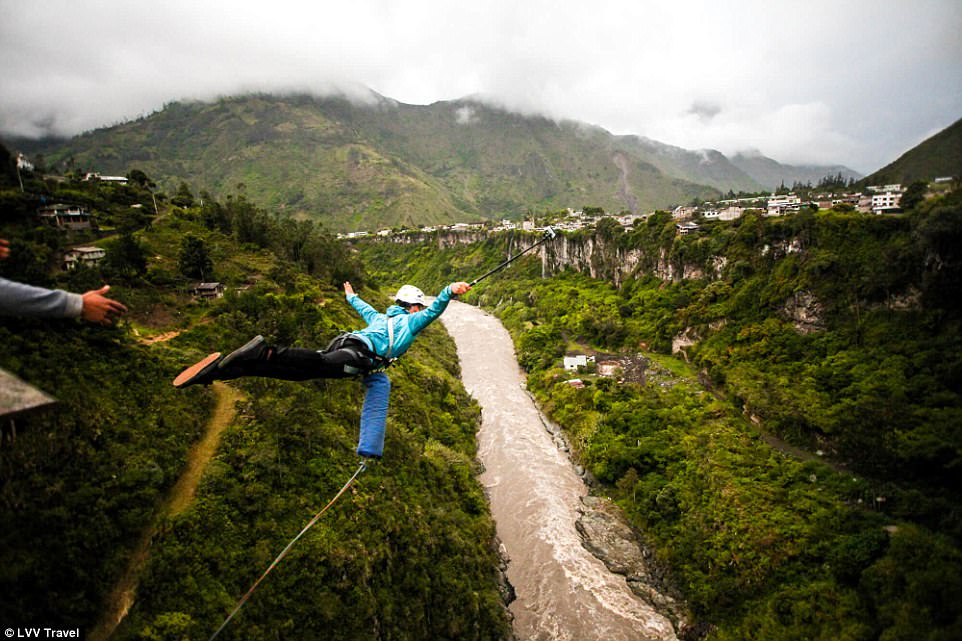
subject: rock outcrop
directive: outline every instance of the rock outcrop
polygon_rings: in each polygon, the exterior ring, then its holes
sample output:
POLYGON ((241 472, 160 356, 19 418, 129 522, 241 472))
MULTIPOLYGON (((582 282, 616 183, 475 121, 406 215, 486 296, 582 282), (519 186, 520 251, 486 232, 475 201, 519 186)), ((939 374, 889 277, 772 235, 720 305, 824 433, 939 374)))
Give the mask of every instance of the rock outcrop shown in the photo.
POLYGON ((582 498, 583 507, 576 525, 586 549, 605 564, 611 572, 625 576, 630 589, 638 596, 670 620, 681 638, 690 627, 688 613, 682 601, 670 594, 665 575, 655 564, 651 553, 643 544, 640 537, 627 521, 620 509, 609 500, 592 496, 582 498))

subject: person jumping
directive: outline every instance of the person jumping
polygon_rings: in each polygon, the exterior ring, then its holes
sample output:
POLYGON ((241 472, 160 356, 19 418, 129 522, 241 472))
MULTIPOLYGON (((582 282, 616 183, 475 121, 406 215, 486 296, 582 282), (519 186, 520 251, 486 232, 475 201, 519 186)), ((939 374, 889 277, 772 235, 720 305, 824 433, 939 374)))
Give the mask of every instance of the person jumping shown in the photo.
POLYGON ((219 351, 209 355, 183 371, 173 381, 174 387, 183 388, 196 384, 208 385, 217 380, 230 380, 243 377, 265 377, 293 381, 327 378, 361 377, 367 391, 362 409, 358 455, 365 458, 380 458, 382 454, 391 382, 382 370, 407 351, 419 333, 445 310, 452 297, 462 295, 472 288, 467 282, 455 282, 445 287, 430 306, 426 304, 423 292, 410 284, 402 286, 395 296, 395 303, 382 314, 358 296, 349 282, 344 282, 345 297, 368 325, 363 329, 338 335, 322 350, 269 345, 259 334, 243 346, 224 357, 219 351))

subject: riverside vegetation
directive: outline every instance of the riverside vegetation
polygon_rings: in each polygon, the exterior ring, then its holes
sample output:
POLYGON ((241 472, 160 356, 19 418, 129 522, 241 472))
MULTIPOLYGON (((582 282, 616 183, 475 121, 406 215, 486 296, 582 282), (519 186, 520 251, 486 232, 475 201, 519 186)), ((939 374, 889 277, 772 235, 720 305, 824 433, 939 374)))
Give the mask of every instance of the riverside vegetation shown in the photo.
MULTIPOLYGON (((145 529, 154 521, 212 411, 213 393, 207 388, 174 389, 169 381, 185 365, 211 350, 235 348, 258 332, 281 344, 320 347, 337 333, 361 322, 343 301, 339 283, 349 278, 374 304, 386 300, 358 263, 319 226, 271 217, 241 196, 195 199, 185 185, 168 200, 142 172, 132 171, 129 185, 78 181, 46 182, 28 174, 23 193, 4 153, 0 176, 0 236, 12 239, 13 257, 0 266, 3 276, 81 291, 107 281, 133 312, 117 329, 75 325, 71 322, 4 319, 0 329, 0 365, 58 398, 58 408, 16 419, 16 438, 6 425, 0 456, 0 618, 8 624, 90 629, 105 609, 104 601, 145 529), (33 216, 39 196, 90 206, 98 215, 101 239, 40 227, 33 216), (67 243, 100 243, 108 253, 103 265, 50 276, 57 256, 67 243), (226 283, 228 295, 212 303, 195 302, 186 291, 201 277, 226 283), (149 344, 148 338, 167 334, 174 338, 149 344)), ((385 460, 372 465, 349 495, 304 537, 224 633, 231 639, 503 639, 510 633, 499 590, 493 525, 476 473, 474 436, 480 413, 461 385, 454 344, 438 325, 391 373, 394 386, 385 460)), ((207 638, 285 543, 337 491, 358 464, 354 452, 362 394, 355 380, 297 383, 250 379, 233 383, 245 392, 238 419, 229 426, 188 510, 158 522, 134 605, 112 638, 173 641, 207 638)))
MULTIPOLYGON (((751 215, 730 223, 706 223, 700 235, 678 236, 669 214, 656 214, 626 233, 607 225, 564 241, 594 247, 589 262, 597 272, 611 271, 629 251, 641 256, 633 273, 616 288, 610 278, 593 278, 560 264, 548 279, 541 272, 552 264, 553 248, 547 245, 544 265, 529 256, 474 289, 468 299, 492 309, 511 331, 531 389, 551 418, 566 429, 576 457, 617 501, 657 551, 710 639, 946 640, 962 638, 962 503, 959 467, 962 462, 962 250, 962 192, 923 202, 904 216, 876 217, 840 212, 807 212, 775 220, 751 215), (571 350, 644 357, 649 363, 645 382, 625 382, 582 372, 583 390, 566 384, 560 357, 571 350), (768 443, 782 438, 781 450, 822 450, 826 456, 788 457, 768 443), (684 358, 670 356, 674 336, 692 337, 684 358), (700 277, 663 279, 650 275, 668 262, 676 275, 687 272, 700 277)), ((401 265, 416 265, 418 282, 439 283, 480 274, 536 239, 502 235, 468 245, 358 242, 365 263, 387 274, 401 265)))
MULTIPOLYGON (((565 426, 578 457, 647 536, 712 639, 953 639, 962 636, 958 457, 960 450, 960 196, 956 193, 891 219, 825 212, 706 225, 699 236, 676 237, 670 217, 656 214, 627 234, 608 227, 571 238, 599 248, 598 263, 617 261, 620 252, 642 250, 637 270, 618 285, 564 269, 547 280, 537 259, 527 258, 476 288, 473 300, 496 311, 512 332, 531 388, 551 417, 565 426), (584 390, 562 384, 561 355, 572 348, 639 354, 651 361, 646 382, 625 384, 584 373, 584 390), (767 445, 745 413, 788 442, 828 451, 839 472, 823 462, 789 459, 767 445), (784 302, 810 298, 821 302, 813 332, 798 333, 784 302), (716 276, 674 280, 650 276, 665 261, 716 276), (689 363, 669 357, 673 337, 685 332, 696 339, 687 349, 689 363)), ((32 222, 35 200, 20 193, 8 162, 0 163, 0 235, 14 240, 14 256, 0 266, 4 276, 81 290, 108 280, 133 311, 125 325, 114 329, 3 319, 0 365, 60 398, 59 410, 17 420, 17 438, 0 449, 3 537, 0 612, 5 620, 89 628, 101 612, 103 599, 182 468, 188 449, 204 429, 213 398, 207 389, 174 390, 168 382, 181 366, 212 349, 230 349, 259 331, 279 342, 311 346, 356 322, 336 288, 344 278, 368 289, 397 273, 428 288, 485 271, 504 259, 505 237, 517 247, 532 240, 515 235, 444 249, 428 244, 360 243, 362 263, 315 225, 271 217, 241 196, 197 201, 185 184, 167 200, 142 172, 131 171, 131 185, 26 180, 27 192, 91 205, 100 214, 108 256, 100 271, 82 269, 50 279, 50 267, 68 239, 32 222), (228 296, 210 305, 191 301, 185 290, 200 277, 228 283, 228 296), (138 339, 173 332, 177 337, 150 345, 138 339)), ((494 575, 493 526, 473 474, 477 409, 459 385, 452 342, 434 325, 396 373, 387 459, 363 476, 355 492, 305 538, 231 625, 231 638, 502 639, 508 633, 494 575)), ((360 395, 351 381, 298 382, 238 381, 248 398, 200 486, 192 508, 159 524, 135 605, 116 633, 118 639, 204 639, 283 544, 344 481, 352 469, 360 395)))

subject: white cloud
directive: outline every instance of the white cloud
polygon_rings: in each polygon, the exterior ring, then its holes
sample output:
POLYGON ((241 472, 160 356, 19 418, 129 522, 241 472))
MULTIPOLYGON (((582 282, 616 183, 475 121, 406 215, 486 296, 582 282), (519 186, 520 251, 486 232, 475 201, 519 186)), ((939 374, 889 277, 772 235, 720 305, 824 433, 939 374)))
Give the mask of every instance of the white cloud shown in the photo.
POLYGON ((48 131, 72 133, 149 113, 171 100, 213 97, 245 91, 330 91, 332 87, 363 85, 398 101, 421 104, 478 94, 506 108, 596 124, 613 132, 638 134, 688 148, 757 149, 782 161, 843 163, 870 172, 962 116, 962 4, 955 0, 879 0, 787 2, 653 2, 649 0, 549 1, 456 3, 433 0, 358 0, 351 3, 186 1, 0 0, 0 131, 35 135, 48 131))
POLYGON ((478 118, 475 109, 468 105, 464 105, 456 110, 456 123, 465 125, 477 122, 478 118))

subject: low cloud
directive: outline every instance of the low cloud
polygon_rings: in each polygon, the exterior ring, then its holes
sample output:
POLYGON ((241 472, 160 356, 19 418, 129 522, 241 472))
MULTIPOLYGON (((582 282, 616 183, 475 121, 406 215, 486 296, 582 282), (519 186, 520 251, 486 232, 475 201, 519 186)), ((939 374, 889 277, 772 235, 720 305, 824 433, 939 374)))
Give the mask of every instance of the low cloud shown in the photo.
MULTIPOLYGON (((285 0, 260 5, 222 1, 167 0, 163 3, 56 0, 29 3, 0 0, 0 132, 28 135, 73 134, 150 114, 169 102, 261 91, 331 93, 333 86, 355 101, 376 102, 379 94, 404 103, 425 104, 473 95, 519 113, 586 122, 617 134, 636 134, 689 149, 716 148, 725 152, 754 146, 777 160, 842 163, 866 173, 885 165, 934 130, 946 127, 962 116, 962 4, 955 0, 853 0, 847 3, 812 0, 801 14, 793 4, 743 0, 723 4, 707 0, 655 5, 624 0, 584 5, 537 0, 526 2, 444 3, 433 0, 379 0, 331 5, 285 0), (97 45, 65 49, 59 33, 83 34, 83 41, 97 45), (787 25, 792 32, 780 40, 757 36, 787 25)), ((472 116, 465 110, 458 122, 469 125, 472 116)))
POLYGON ((722 111, 721 107, 717 104, 711 102, 697 101, 692 104, 687 112, 695 116, 702 122, 709 122, 722 111))
POLYGON ((478 121, 478 117, 476 111, 469 104, 456 109, 456 121, 458 124, 465 125, 472 124, 478 121))

